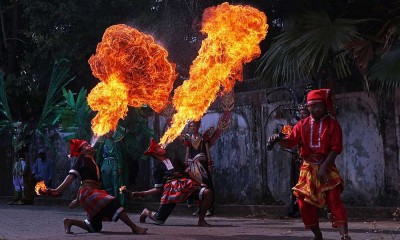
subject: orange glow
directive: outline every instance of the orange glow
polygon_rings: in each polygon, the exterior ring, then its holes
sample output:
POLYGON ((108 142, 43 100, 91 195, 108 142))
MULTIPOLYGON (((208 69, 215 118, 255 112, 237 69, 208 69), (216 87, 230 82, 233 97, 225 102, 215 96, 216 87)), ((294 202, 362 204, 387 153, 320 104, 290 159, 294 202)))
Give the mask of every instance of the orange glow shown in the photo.
POLYGON ((172 125, 162 137, 160 143, 164 145, 171 142, 180 135, 188 120, 200 120, 209 107, 216 98, 218 93, 223 94, 231 91, 236 81, 242 81, 243 64, 250 62, 255 58, 259 56, 261 52, 259 44, 266 36, 268 27, 265 14, 256 9, 249 6, 231 5, 224 3, 218 6, 206 9, 203 14, 202 33, 206 34, 207 38, 203 40, 198 56, 194 61, 190 69, 190 79, 186 81, 174 91, 173 104, 177 112, 172 119, 172 125))
POLYGON ((290 125, 284 125, 282 128, 281 133, 288 135, 291 133, 293 127, 290 125))
POLYGON ((119 120, 120 119, 125 117, 128 110, 128 91, 124 84, 119 81, 119 79, 113 76, 110 76, 107 83, 103 82, 99 83, 95 88, 93 88, 88 96, 87 100, 93 111, 98 111, 98 113, 92 121, 92 128, 93 132, 97 135, 102 135, 106 134, 110 130, 115 130, 116 127, 119 120))
POLYGON ((102 81, 90 93, 88 97, 88 103, 93 110, 98 112, 92 123, 92 129, 95 135, 99 136, 115 129, 119 120, 126 116, 128 106, 136 107, 140 107, 145 104, 151 107, 154 111, 159 112, 168 104, 174 81, 176 77, 175 69, 175 65, 167 62, 168 52, 162 47, 155 42, 152 36, 142 33, 135 29, 123 24, 110 26, 105 32, 101 42, 97 45, 96 54, 91 56, 89 62, 94 76, 102 81))
POLYGON ((44 181, 42 181, 38 182, 35 186, 35 191, 37 195, 41 195, 47 190, 47 186, 45 185, 44 181))

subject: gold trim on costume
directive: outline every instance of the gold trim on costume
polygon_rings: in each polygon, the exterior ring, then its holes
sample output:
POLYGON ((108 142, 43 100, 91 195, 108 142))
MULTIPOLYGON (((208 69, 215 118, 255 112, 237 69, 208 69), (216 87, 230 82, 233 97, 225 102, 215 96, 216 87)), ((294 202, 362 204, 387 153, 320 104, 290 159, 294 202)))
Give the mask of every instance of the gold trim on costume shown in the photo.
POLYGON ((199 148, 202 138, 200 134, 198 137, 196 137, 193 135, 191 135, 191 143, 194 149, 195 148, 196 150, 199 148))

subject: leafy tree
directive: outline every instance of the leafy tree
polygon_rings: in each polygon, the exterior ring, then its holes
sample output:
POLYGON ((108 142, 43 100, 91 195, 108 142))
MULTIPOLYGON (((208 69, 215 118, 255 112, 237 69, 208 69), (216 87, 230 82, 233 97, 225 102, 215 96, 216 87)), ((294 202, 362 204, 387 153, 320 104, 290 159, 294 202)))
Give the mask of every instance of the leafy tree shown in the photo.
MULTIPOLYGON (((4 77, 0 74, 0 111, 1 115, 0 126, 0 133, 5 133, 3 132, 9 131, 15 128, 23 128, 19 132, 20 134, 23 129, 26 129, 26 124, 31 124, 30 129, 34 129, 35 133, 43 135, 43 129, 51 126, 56 115, 56 111, 57 106, 62 102, 62 97, 60 93, 62 88, 73 80, 75 78, 69 78, 68 76, 69 68, 65 64, 66 60, 62 60, 55 63, 53 69, 52 74, 50 78, 50 83, 44 104, 42 107, 42 113, 38 119, 31 121, 25 121, 25 123, 22 123, 19 121, 14 120, 9 106, 9 102, 4 82, 4 77)), ((16 151, 21 150, 20 148, 17 148, 16 151)))
MULTIPOLYGON (((11 141, 13 149, 12 154, 13 159, 17 157, 17 152, 21 152, 27 155, 30 142, 34 135, 41 135, 48 146, 52 146, 50 140, 43 134, 43 130, 51 125, 56 115, 56 108, 61 102, 61 95, 60 93, 62 88, 74 79, 68 77, 69 68, 65 64, 65 59, 54 64, 46 99, 42 109, 42 113, 38 119, 30 119, 33 121, 15 121, 11 112, 4 82, 4 77, 0 73, 0 133, 3 136, 8 136, 11 132, 11 141)), ((29 162, 27 160, 27 167, 28 171, 24 177, 25 187, 25 197, 26 195, 25 203, 33 203, 33 189, 31 183, 31 178, 29 162)))
POLYGON ((323 12, 307 12, 286 21, 282 33, 273 40, 275 40, 265 55, 261 58, 259 70, 262 78, 269 80, 271 85, 284 83, 295 84, 297 81, 311 78, 315 78, 323 72, 328 75, 331 79, 335 79, 347 77, 351 73, 350 68, 350 63, 346 57, 347 53, 343 51, 343 46, 354 38, 359 38, 359 34, 356 28, 357 21, 342 19, 331 20, 327 14, 323 12))
POLYGON ((91 120, 94 116, 94 113, 89 106, 87 102, 87 90, 82 87, 78 94, 74 94, 71 90, 67 90, 63 87, 63 95, 65 99, 65 103, 61 106, 57 106, 57 117, 54 119, 53 124, 59 123, 62 129, 63 134, 65 135, 64 139, 68 141, 73 138, 84 139, 89 141, 92 133, 90 124, 91 120))
POLYGON ((396 1, 394 5, 384 4, 365 1, 355 1, 351 3, 343 4, 335 9, 332 5, 319 6, 318 11, 310 12, 302 12, 294 14, 283 24, 282 33, 277 36, 269 49, 263 56, 259 64, 258 71, 260 77, 270 86, 285 84, 298 84, 304 81, 316 80, 316 79, 325 81, 332 86, 337 81, 341 79, 347 79, 357 72, 361 75, 367 89, 369 89, 369 83, 374 80, 378 80, 380 85, 393 88, 399 86, 399 81, 398 54, 397 47, 399 43, 399 1, 396 1), (359 11, 353 11, 356 7, 359 11))

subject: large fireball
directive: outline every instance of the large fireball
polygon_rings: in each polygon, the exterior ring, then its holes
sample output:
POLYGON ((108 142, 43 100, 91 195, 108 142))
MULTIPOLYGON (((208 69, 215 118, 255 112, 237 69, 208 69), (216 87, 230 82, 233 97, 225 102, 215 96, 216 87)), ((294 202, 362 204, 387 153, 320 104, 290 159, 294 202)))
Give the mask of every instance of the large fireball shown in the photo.
POLYGON ((177 112, 172 119, 172 125, 162 137, 160 143, 167 144, 173 141, 181 132, 186 124, 187 120, 198 120, 202 117, 216 97, 220 91, 222 95, 232 90, 236 81, 242 81, 242 76, 243 64, 247 63, 259 56, 261 52, 259 44, 266 36, 268 27, 266 15, 253 7, 237 5, 235 6, 224 3, 218 6, 206 9, 203 14, 202 33, 206 34, 207 38, 203 41, 198 56, 194 61, 190 69, 190 78, 174 91, 173 104, 177 112))
POLYGON ((155 42, 152 36, 142 33, 135 29, 123 24, 110 26, 105 32, 101 42, 97 45, 96 54, 90 57, 89 62, 94 76, 98 78, 102 82, 89 93, 88 99, 88 103, 93 110, 98 112, 92 123, 92 129, 95 135, 103 135, 111 130, 115 130, 119 119, 125 117, 128 106, 136 107, 140 107, 145 104, 151 107, 154 111, 159 112, 168 104, 170 93, 172 91, 173 83, 176 77, 175 66, 167 60, 168 52, 162 47, 155 42))

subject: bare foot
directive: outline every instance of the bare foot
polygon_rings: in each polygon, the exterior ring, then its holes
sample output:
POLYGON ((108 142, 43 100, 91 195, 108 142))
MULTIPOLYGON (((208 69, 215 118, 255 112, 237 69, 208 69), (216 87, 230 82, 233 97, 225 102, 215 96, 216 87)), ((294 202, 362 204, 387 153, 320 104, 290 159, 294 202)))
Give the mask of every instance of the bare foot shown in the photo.
POLYGON ((208 223, 204 220, 199 220, 198 222, 198 226, 204 227, 208 227, 212 226, 212 225, 208 223))
POLYGON ((145 223, 147 221, 145 221, 147 217, 150 212, 146 207, 142 212, 140 216, 139 220, 141 223, 145 223))
POLYGON ((71 229, 72 223, 71 219, 65 218, 63 220, 65 233, 67 234, 71 234, 74 233, 70 231, 71 229))
POLYGON ((149 228, 142 228, 138 226, 136 226, 136 227, 132 229, 133 234, 143 235, 146 234, 146 233, 148 229, 149 228))

